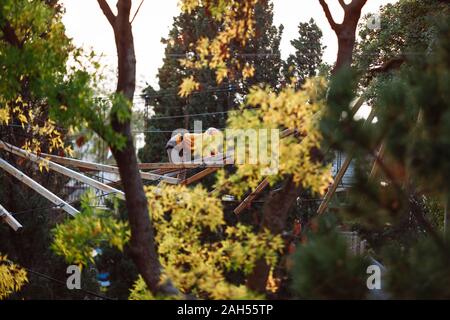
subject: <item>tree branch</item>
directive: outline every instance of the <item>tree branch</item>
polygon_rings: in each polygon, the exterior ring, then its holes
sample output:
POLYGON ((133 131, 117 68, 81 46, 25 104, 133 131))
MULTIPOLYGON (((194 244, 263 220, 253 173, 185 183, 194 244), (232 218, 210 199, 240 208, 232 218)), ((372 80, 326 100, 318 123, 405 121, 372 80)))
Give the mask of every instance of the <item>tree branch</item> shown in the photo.
POLYGON ((110 7, 106 1, 107 0, 97 0, 98 3, 105 16, 108 20, 112 27, 113 26, 114 28, 116 17, 113 13, 110 7))
POLYGON ((344 0, 338 0, 339 2, 339 3, 344 10, 346 9, 347 5, 344 0))
POLYGON ((402 64, 406 62, 406 57, 402 55, 401 56, 395 57, 377 66, 371 67, 368 71, 370 78, 370 79, 380 73, 386 73, 395 70, 399 69, 402 65, 402 64))
POLYGON ((331 27, 334 31, 337 31, 339 25, 335 22, 333 18, 329 8, 325 0, 319 0, 319 2, 322 7, 328 21, 331 27))

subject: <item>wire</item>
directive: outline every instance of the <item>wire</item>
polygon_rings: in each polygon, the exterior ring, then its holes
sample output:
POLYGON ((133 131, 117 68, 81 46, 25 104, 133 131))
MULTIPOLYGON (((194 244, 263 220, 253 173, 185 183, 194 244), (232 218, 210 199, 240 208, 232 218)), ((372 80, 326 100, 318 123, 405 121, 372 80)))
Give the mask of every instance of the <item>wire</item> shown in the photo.
POLYGON ((103 180, 107 180, 105 181, 112 183, 116 183, 120 181, 110 179, 96 174, 91 173, 87 173, 88 176, 98 178, 96 179, 103 180))
POLYGON ((133 23, 135 19, 138 14, 140 9, 141 9, 141 7, 144 2, 144 0, 142 0, 133 17, 130 23, 131 24, 133 23))
MULTIPOLYGON (((239 90, 243 90, 248 87, 246 86, 245 85, 241 87, 233 85, 230 85, 226 87, 213 87, 207 88, 204 90, 195 91, 191 93, 191 95, 195 95, 209 93, 225 93, 239 90)), ((177 96, 178 98, 178 92, 170 93, 164 93, 160 94, 161 90, 156 92, 159 92, 155 94, 146 94, 136 95, 139 97, 143 99, 158 98, 164 97, 177 96)), ((178 88, 172 88, 168 89, 162 89, 167 91, 172 90, 178 90, 178 88)))
MULTIPOLYGON (((67 289, 67 283, 63 281, 59 280, 45 274, 32 270, 28 268, 23 267, 26 271, 37 276, 54 282, 62 285, 66 287, 67 289)), ((110 298, 96 293, 91 291, 80 288, 81 289, 77 289, 77 290, 104 300, 114 300, 110 298)))
POLYGON ((189 114, 174 116, 164 116, 152 117, 149 119, 147 120, 151 121, 165 119, 172 119, 189 117, 193 117, 208 116, 213 115, 226 114, 233 111, 238 111, 236 110, 228 110, 230 111, 211 112, 201 113, 193 114, 189 114))
MULTIPOLYGON (((182 128, 176 128, 178 129, 170 130, 157 130, 159 129, 153 130, 136 130, 132 132, 133 134, 148 133, 173 133, 177 130, 184 129, 182 128)), ((217 128, 217 130, 225 130, 228 128, 217 128)))
MULTIPOLYGON (((33 209, 25 210, 14 213, 11 213, 12 216, 15 216, 20 215, 26 213, 40 211, 55 209, 61 208, 64 205, 62 204, 60 205, 56 205, 45 207, 33 209)), ((96 199, 100 198, 105 197, 111 194, 113 194, 116 192, 112 192, 108 193, 104 193, 104 194, 93 197, 92 198, 92 199, 96 199)), ((81 200, 74 200, 76 201, 66 202, 66 203, 70 205, 78 203, 81 200)), ((92 207, 96 207, 94 206, 89 206, 92 207)))

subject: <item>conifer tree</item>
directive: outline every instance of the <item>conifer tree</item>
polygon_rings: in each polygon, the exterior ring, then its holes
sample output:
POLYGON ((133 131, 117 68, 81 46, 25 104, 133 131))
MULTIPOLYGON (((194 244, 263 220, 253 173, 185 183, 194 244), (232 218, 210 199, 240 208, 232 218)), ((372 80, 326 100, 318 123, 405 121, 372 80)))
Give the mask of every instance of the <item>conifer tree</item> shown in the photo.
POLYGON ((306 79, 317 75, 322 61, 323 52, 325 48, 322 43, 322 39, 323 35, 322 32, 313 19, 308 22, 299 24, 298 29, 299 37, 291 41, 291 45, 295 48, 295 53, 289 55, 289 56, 284 64, 283 70, 283 74, 286 79, 285 81, 288 82, 294 77, 298 87, 305 83, 306 79))

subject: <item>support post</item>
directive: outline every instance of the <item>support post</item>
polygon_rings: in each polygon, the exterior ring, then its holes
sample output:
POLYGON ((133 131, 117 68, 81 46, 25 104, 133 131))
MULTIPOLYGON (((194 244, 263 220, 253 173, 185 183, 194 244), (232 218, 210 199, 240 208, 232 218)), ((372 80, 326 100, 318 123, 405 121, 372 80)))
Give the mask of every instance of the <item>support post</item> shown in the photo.
POLYGON ((65 211, 72 216, 74 216, 79 213, 79 211, 51 192, 32 179, 10 164, 1 158, 0 159, 0 168, 4 169, 4 170, 17 179, 31 188, 65 211))
MULTIPOLYGON (((320 215, 324 213, 328 206, 337 189, 339 184, 344 176, 353 158, 351 154, 346 157, 346 158, 342 166, 338 172, 331 187, 328 190, 323 200, 318 209, 317 214, 320 215)), ((375 110, 373 107, 369 115, 364 124, 365 125, 369 125, 373 120, 375 116, 375 110)))
POLYGON ((17 232, 18 230, 22 229, 22 225, 5 209, 1 204, 0 206, 0 219, 3 219, 13 230, 17 232))
MULTIPOLYGON (((63 157, 42 153, 42 156, 50 159, 54 162, 61 164, 79 168, 87 169, 89 170, 106 172, 110 173, 119 174, 119 170, 118 167, 107 165, 94 163, 86 161, 70 158, 63 157)), ((176 184, 180 181, 176 178, 145 172, 140 172, 142 179, 153 181, 158 180, 163 180, 171 184, 176 184)), ((146 169, 141 167, 140 169, 146 169)))
POLYGON ((123 192, 119 190, 86 176, 62 166, 47 159, 38 156, 32 153, 26 151, 4 142, 0 140, 0 148, 11 153, 23 158, 28 159, 33 162, 38 163, 42 161, 47 165, 49 169, 71 178, 88 185, 98 190, 103 191, 107 193, 115 193, 120 199, 124 200, 125 196, 123 192))

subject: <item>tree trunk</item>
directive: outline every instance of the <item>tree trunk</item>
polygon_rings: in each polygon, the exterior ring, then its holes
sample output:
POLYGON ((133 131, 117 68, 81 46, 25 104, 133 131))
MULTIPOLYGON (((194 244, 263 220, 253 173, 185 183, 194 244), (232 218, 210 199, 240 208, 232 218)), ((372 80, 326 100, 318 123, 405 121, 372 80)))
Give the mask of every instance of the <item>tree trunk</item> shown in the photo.
MULTIPOLYGON (((353 51, 355 44, 356 40, 355 36, 354 31, 352 36, 352 29, 348 30, 343 30, 337 34, 338 40, 338 51, 335 65, 333 69, 333 73, 335 73, 339 70, 350 67, 352 63, 353 51)), ((344 28, 347 29, 349 28, 344 28)))
POLYGON ((342 23, 338 24, 334 21, 333 17, 325 0, 319 0, 319 2, 331 27, 335 32, 338 39, 338 50, 336 62, 332 72, 334 74, 338 71, 350 67, 352 63, 353 51, 356 40, 356 32, 358 23, 361 16, 361 12, 367 0, 354 0, 348 4, 343 1, 339 1, 344 11, 344 18, 342 23))
MULTIPOLYGON (((288 215, 293 206, 303 190, 302 187, 296 185, 290 177, 285 181, 282 190, 271 192, 263 208, 263 215, 260 227, 261 231, 267 229, 273 234, 281 234, 285 228, 288 215)), ((247 278, 247 286, 250 290, 261 293, 265 293, 267 280, 270 272, 270 268, 267 264, 264 259, 260 259, 256 263, 254 270, 247 278)))
MULTIPOLYGON (((111 146, 112 152, 116 160, 125 195, 129 222, 131 231, 130 250, 133 260, 146 284, 152 293, 174 294, 178 291, 169 283, 161 284, 161 267, 158 257, 154 237, 154 232, 148 210, 147 199, 143 187, 131 130, 131 120, 120 121, 116 114, 111 114, 111 125, 115 131, 126 137, 126 146, 121 149, 111 146)), ((118 74, 117 93, 123 94, 132 104, 135 91, 136 71, 136 61, 132 28, 130 21, 131 0, 117 0, 117 16, 114 15, 105 0, 97 0, 100 6, 114 30, 118 59, 118 74)))

